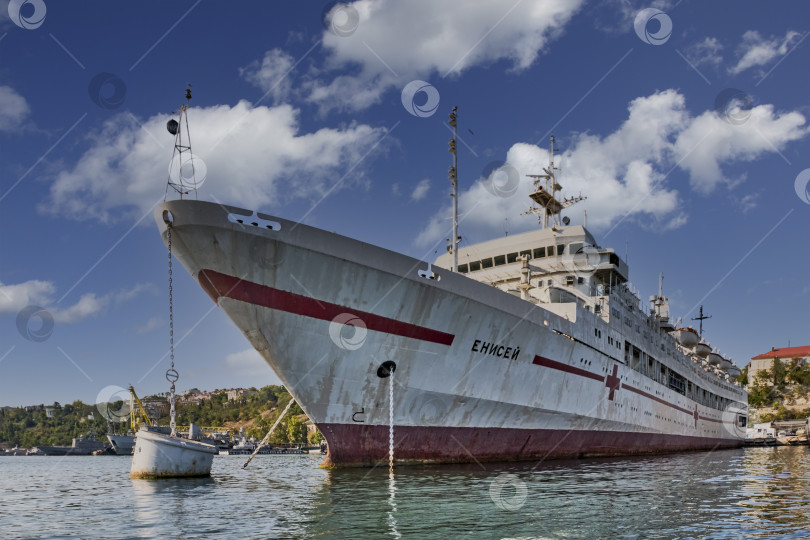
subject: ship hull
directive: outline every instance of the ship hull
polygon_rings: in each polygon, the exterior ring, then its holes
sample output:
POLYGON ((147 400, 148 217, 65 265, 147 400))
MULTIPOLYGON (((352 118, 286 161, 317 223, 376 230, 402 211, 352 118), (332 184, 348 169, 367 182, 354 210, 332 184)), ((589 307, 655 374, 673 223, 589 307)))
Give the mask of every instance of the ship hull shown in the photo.
MULTIPOLYGON (((447 426, 395 426, 395 462, 400 463, 465 463, 474 460, 478 462, 495 462, 615 456, 709 450, 740 447, 740 442, 726 438, 700 437, 655 433, 608 431, 497 428, 471 428, 447 426)), ((372 466, 388 462, 388 426, 371 426, 340 424, 324 424, 319 427, 329 440, 340 441, 330 451, 325 465, 356 466, 372 466)))
MULTIPOLYGON (((157 208, 156 219, 166 242, 167 221, 171 222, 173 253, 265 359, 327 440, 329 465, 371 465, 388 457, 389 414, 394 413, 395 459, 399 462, 505 461, 523 459, 668 452, 740 446, 745 433, 738 420, 747 413, 742 399, 723 409, 701 405, 630 366, 623 350, 606 348, 593 315, 575 307, 560 316, 493 287, 400 254, 286 220, 230 207, 194 201, 174 201, 157 208), (381 378, 381 365, 395 363, 393 404, 389 397, 391 378, 381 378)), ((672 360, 683 377, 691 381, 709 380, 701 368, 684 358, 672 360)), ((641 342, 643 329, 629 330, 626 339, 641 342)), ((717 388, 732 398, 740 393, 717 388)))

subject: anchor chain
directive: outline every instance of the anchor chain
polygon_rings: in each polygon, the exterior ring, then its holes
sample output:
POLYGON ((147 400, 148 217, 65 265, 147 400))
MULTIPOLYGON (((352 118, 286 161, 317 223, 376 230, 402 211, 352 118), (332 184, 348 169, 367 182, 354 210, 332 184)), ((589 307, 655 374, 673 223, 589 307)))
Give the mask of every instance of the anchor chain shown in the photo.
POLYGON ((172 263, 172 224, 168 222, 167 227, 168 261, 169 303, 169 318, 170 356, 171 364, 170 369, 166 371, 166 378, 170 385, 170 419, 171 437, 177 436, 176 421, 176 406, 175 383, 179 378, 179 374, 174 367, 174 339, 173 316, 173 286, 172 263))
POLYGON ((389 411, 389 475, 393 475, 394 461, 394 397, 393 393, 394 387, 394 378, 395 368, 391 368, 389 380, 389 404, 390 402, 389 411))

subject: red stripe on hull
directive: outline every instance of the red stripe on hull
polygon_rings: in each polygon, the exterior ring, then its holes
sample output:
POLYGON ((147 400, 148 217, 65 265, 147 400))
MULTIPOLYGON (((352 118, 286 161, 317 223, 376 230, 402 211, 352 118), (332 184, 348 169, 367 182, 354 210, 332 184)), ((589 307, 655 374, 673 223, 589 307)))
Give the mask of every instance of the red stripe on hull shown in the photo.
POLYGON ((199 272, 198 281, 203 288, 215 302, 222 296, 248 303, 299 315, 330 321, 339 315, 349 313, 361 319, 367 329, 449 346, 453 343, 454 335, 362 311, 274 288, 210 270, 203 269, 199 272))
MULTIPOLYGON (((511 461, 630 455, 742 447, 742 440, 647 433, 604 431, 526 429, 395 426, 395 445, 394 456, 396 461, 423 463, 427 462, 448 463, 511 461)), ((388 426, 379 425, 317 424, 328 441, 329 450, 324 466, 372 466, 382 462, 388 463, 388 426)))
POLYGON ((573 374, 603 382, 604 381, 604 377, 598 374, 560 362, 556 361, 537 355, 533 359, 533 364, 573 374))

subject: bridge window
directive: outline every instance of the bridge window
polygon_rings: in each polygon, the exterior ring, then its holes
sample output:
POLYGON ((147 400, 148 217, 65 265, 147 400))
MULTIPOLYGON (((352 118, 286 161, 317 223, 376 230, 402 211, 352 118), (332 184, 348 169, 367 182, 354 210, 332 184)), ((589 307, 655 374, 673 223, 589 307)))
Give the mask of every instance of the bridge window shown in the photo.
POLYGON ((563 255, 564 253, 565 245, 561 244, 559 245, 557 245, 557 255, 563 255))
POLYGON ((507 255, 507 263, 513 263, 517 261, 518 253, 516 252, 508 254, 507 255))
POLYGON ((474 261, 469 263, 470 271, 477 271, 481 269, 481 262, 479 261, 474 261))
POLYGON ((533 251, 533 257, 536 259, 545 257, 545 247, 540 247, 542 248, 535 248, 533 251))
POLYGON ((481 267, 485 269, 485 268, 489 268, 493 266, 493 262, 492 258, 487 258, 482 260, 481 261, 481 267))
POLYGON ((462 264, 458 266, 458 271, 461 273, 467 273, 468 271, 468 265, 466 264, 462 264))
POLYGON ((495 266, 503 265, 506 264, 506 256, 504 255, 494 256, 494 262, 495 266))

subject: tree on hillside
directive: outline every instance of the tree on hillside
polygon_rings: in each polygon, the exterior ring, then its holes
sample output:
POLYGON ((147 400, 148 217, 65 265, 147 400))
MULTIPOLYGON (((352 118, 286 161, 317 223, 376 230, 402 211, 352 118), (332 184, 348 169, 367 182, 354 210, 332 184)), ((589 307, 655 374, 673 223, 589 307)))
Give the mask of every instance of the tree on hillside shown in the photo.
POLYGON ((783 388, 786 383, 785 379, 786 373, 786 369, 784 363, 778 358, 774 358, 773 364, 771 370, 772 382, 775 386, 779 388, 783 388))

